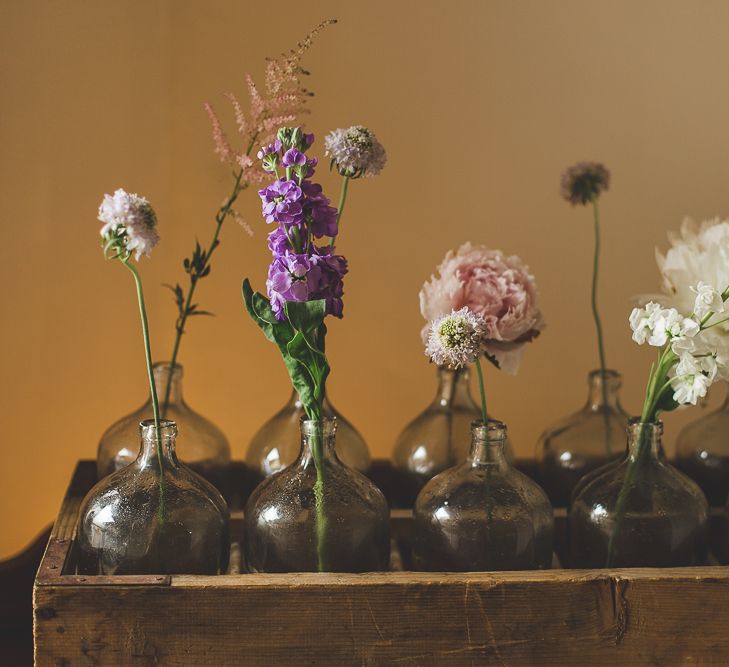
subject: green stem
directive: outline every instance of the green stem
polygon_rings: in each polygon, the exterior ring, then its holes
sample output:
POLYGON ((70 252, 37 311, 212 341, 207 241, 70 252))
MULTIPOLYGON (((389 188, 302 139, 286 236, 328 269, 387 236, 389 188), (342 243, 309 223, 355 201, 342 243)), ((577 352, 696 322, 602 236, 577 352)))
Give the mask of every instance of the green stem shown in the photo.
MULTIPOLYGON (((342 214, 345 204, 348 191, 348 185, 350 180, 350 176, 343 176, 343 181, 338 205, 337 210, 337 234, 339 230, 339 226, 342 214)), ((333 248, 335 244, 336 234, 331 240, 330 247, 333 248)))
POLYGON ((607 457, 611 455, 611 433, 610 414, 608 402, 608 397, 603 332, 597 302, 597 298, 599 275, 599 265, 601 244, 599 208, 597 198, 592 198, 593 210, 594 247, 592 284, 591 289, 591 308, 595 325, 597 337, 599 357, 601 385, 603 404, 603 412, 605 424, 605 445, 607 457))
POLYGON ((646 457, 646 444, 650 439, 645 435, 650 431, 647 427, 647 423, 642 422, 639 437, 638 447, 629 456, 627 467, 622 487, 618 495, 615 510, 615 519, 613 528, 608 541, 606 567, 613 567, 615 558, 615 542, 621 530, 627 507, 627 503, 632 489, 638 476, 638 471, 642 463, 646 457))
POLYGON ((122 263, 129 269, 134 278, 136 287, 138 303, 143 334, 148 379, 152 404, 156 435, 156 448, 159 471, 159 513, 160 523, 164 525, 165 515, 164 476, 163 458, 161 442, 160 417, 159 404, 153 370, 148 321, 145 304, 141 279, 137 270, 129 261, 129 255, 121 259, 122 263))
POLYGON ((324 492, 325 480, 325 467, 323 449, 323 435, 321 429, 312 440, 312 450, 316 469, 317 477, 314 487, 315 505, 315 525, 317 545, 317 568, 319 572, 324 572, 328 570, 327 563, 327 519, 325 509, 325 496, 324 492))
POLYGON ((317 550, 317 571, 322 572, 328 571, 327 547, 327 519, 325 511, 325 460, 323 448, 323 436, 321 420, 321 408, 309 408, 305 407, 307 418, 318 424, 317 431, 314 435, 308 436, 316 471, 316 481, 314 485, 315 515, 315 527, 317 550))
POLYGON ((484 425, 487 427, 487 439, 488 437, 488 414, 484 380, 480 356, 476 361, 477 376, 478 378, 481 402, 482 417, 484 425))
POLYGON ((675 360, 675 355, 670 348, 670 344, 662 349, 657 363, 652 369, 647 386, 641 418, 641 427, 638 444, 631 452, 627 464, 627 468, 623 482, 616 501, 614 525, 609 538, 606 567, 613 567, 615 555, 615 542, 622 528, 630 493, 638 476, 639 468, 647 457, 647 449, 650 440, 647 436, 648 430, 647 425, 657 421, 659 412, 658 407, 662 395, 670 386, 670 382, 667 378, 668 371, 672 366, 675 360))
POLYGON ((486 397, 485 386, 480 356, 476 361, 477 374, 479 385, 481 403, 482 417, 485 431, 486 457, 489 464, 486 470, 486 481, 489 491, 487 498, 487 515, 490 526, 493 518, 493 504, 490 491, 491 487, 492 467, 490 464, 491 460, 491 456, 489 432, 489 422, 486 397))
MULTIPOLYGON (((177 360, 182 337, 189 314, 192 301, 198 280, 198 276, 191 273, 190 284, 183 308, 176 323, 176 334, 170 360, 170 372, 167 380, 164 397, 162 415, 167 415, 171 393, 172 379, 177 360)), ((243 173, 242 169, 237 172, 232 192, 224 204, 218 211, 216 215, 216 226, 214 234, 206 253, 205 268, 209 265, 211 256, 219 244, 218 240, 222 225, 232 209, 233 204, 244 187, 241 183, 243 173)), ((248 153, 252 148, 253 140, 248 150, 248 153)))

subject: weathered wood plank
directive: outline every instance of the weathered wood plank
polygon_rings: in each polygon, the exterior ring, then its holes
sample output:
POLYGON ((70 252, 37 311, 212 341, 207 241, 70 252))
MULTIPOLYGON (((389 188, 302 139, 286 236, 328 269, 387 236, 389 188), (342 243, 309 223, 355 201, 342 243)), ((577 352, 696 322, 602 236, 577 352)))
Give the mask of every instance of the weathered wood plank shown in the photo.
POLYGON ((440 667, 495 664, 518 665, 653 664, 657 665, 720 664, 729 654, 729 578, 708 579, 694 573, 663 579, 644 571, 637 576, 601 575, 567 576, 565 571, 547 579, 517 580, 513 573, 448 576, 400 573, 348 576, 322 575, 280 575, 227 577, 174 577, 172 587, 45 587, 37 590, 37 665, 129 664, 266 666, 271 665, 412 665, 440 667))

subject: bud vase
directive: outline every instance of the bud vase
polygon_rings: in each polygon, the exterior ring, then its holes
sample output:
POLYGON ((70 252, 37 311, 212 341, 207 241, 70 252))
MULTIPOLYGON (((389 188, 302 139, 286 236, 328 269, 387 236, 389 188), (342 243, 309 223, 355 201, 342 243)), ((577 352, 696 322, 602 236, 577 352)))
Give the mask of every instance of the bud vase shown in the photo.
POLYGON ((178 460, 176 454, 176 423, 168 420, 161 420, 159 442, 153 419, 140 423, 141 437, 140 453, 131 464, 99 481, 86 496, 81 505, 78 532, 81 573, 112 575, 135 574, 217 574, 226 571, 229 557, 229 513, 226 503, 215 487, 178 460))
POLYGON ((581 410, 561 420, 549 428, 540 436, 536 449, 538 478, 554 506, 559 507, 567 506, 575 486, 584 475, 620 457, 624 451, 624 436, 629 417, 620 405, 619 394, 622 378, 618 372, 610 370, 605 371, 604 382, 600 370, 592 370, 588 376, 588 393, 587 402, 581 410))
POLYGON ((542 569, 551 567, 553 546, 553 512, 547 496, 537 484, 510 465, 503 454, 507 428, 501 422, 489 421, 487 430, 482 421, 473 423, 470 450, 466 461, 438 475, 429 481, 418 495, 414 511, 413 559, 416 569, 431 571, 480 571, 542 569))
POLYGON ((575 498, 569 512, 570 565, 574 567, 597 568, 609 566, 620 567, 674 567, 703 564, 707 555, 707 528, 708 506, 704 495, 696 484, 667 462, 662 453, 662 423, 643 423, 634 418, 628 428, 628 455, 616 466, 612 466, 585 486, 575 498))
MULTIPOLYGON (((437 367, 437 391, 432 403, 403 429, 396 442, 393 453, 393 462, 397 475, 396 494, 391 500, 394 506, 411 508, 418 493, 432 477, 465 460, 468 454, 471 423, 482 418, 481 409, 472 398, 470 391, 470 374, 468 369, 453 370, 446 367, 437 367)), ((507 439, 504 444, 505 456, 510 463, 514 460, 511 444, 507 439)))
MULTIPOLYGON (((293 463, 299 453, 301 446, 300 423, 305 414, 296 392, 292 391, 289 401, 256 432, 248 448, 246 463, 250 471, 258 476, 261 480, 293 463)), ((358 431, 334 408, 325 394, 323 399, 322 410, 323 417, 336 418, 337 424, 336 448, 338 457, 344 464, 367 475, 371 461, 367 445, 358 431)))
POLYGON ((689 424, 679 433, 676 445, 676 467, 693 479, 702 488, 711 506, 723 506, 729 493, 729 394, 720 408, 689 424))
MULTIPOLYGON (((216 486, 220 491, 225 492, 230 462, 230 446, 224 434, 211 422, 190 408, 183 399, 182 390, 183 367, 176 364, 173 372, 169 363, 156 363, 153 370, 159 399, 161 416, 175 422, 179 431, 177 449, 180 459, 191 468, 216 486), (164 406, 167 384, 170 382, 169 400, 165 411, 164 406)), ((141 421, 152 417, 152 404, 149 398, 138 410, 112 424, 101 437, 97 454, 97 471, 100 478, 126 466, 136 459, 139 452, 138 425, 141 421)))
POLYGON ((325 418, 320 421, 301 420, 301 444, 299 456, 292 464, 280 472, 265 479, 252 493, 245 507, 245 536, 244 545, 246 566, 250 572, 359 572, 387 570, 389 563, 389 510, 383 494, 369 479, 342 463, 337 456, 335 445, 336 418, 325 418))

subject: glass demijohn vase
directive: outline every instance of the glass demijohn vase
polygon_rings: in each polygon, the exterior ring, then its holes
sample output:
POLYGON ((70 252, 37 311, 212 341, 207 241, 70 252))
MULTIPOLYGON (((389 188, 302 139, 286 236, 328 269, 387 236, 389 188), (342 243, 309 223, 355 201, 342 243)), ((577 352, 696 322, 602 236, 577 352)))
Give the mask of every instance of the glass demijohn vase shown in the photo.
POLYGON ((628 428, 628 455, 616 466, 611 466, 585 486, 574 499, 569 513, 570 565, 574 567, 599 568, 607 566, 609 548, 612 539, 611 567, 674 567, 703 564, 707 555, 707 526, 708 506, 704 495, 695 483, 667 462, 662 453, 662 423, 642 423, 637 419, 632 419, 628 428), (615 531, 617 503, 627 475, 630 477, 622 522, 615 531))
POLYGON ((583 476, 619 457, 624 453, 624 436, 629 417, 620 405, 619 396, 621 377, 616 371, 606 370, 604 385, 601 370, 592 370, 588 376, 588 400, 582 409, 558 422, 542 433, 537 444, 536 453, 539 480, 555 508, 568 506, 574 487, 583 476))
MULTIPOLYGON (((183 368, 177 363, 172 373, 169 403, 166 412, 163 408, 167 383, 170 378, 171 366, 167 363, 155 363, 153 369, 162 416, 176 423, 179 431, 177 450, 182 461, 217 487, 220 491, 225 491, 230 462, 230 446, 225 436, 218 427, 189 407, 183 398, 182 391, 183 368)), ((136 459, 139 450, 138 427, 140 422, 152 416, 151 398, 137 410, 112 424, 101 437, 97 454, 97 471, 100 478, 124 467, 136 459)))
POLYGON ((676 446, 676 467, 694 480, 702 488, 711 506, 720 506, 724 504, 729 493, 729 393, 720 408, 687 425, 678 435, 676 446))
POLYGON ((431 571, 480 571, 542 569, 551 567, 553 546, 553 512, 547 496, 537 484, 509 464, 503 454, 507 427, 501 422, 489 421, 488 436, 482 421, 473 422, 470 452, 466 461, 438 475, 429 481, 417 497, 414 512, 413 558, 416 569, 431 571))
POLYGON ((175 448, 176 424, 168 419, 160 422, 160 459, 154 420, 145 420, 140 424, 141 444, 139 455, 131 464, 99 481, 84 498, 80 511, 78 541, 80 549, 79 568, 82 573, 112 575, 135 574, 217 574, 226 571, 229 557, 229 510, 216 488, 177 459, 175 448))
POLYGON ((383 494, 368 478, 345 465, 338 458, 335 447, 336 419, 326 417, 320 421, 301 420, 301 446, 298 458, 284 470, 265 479, 252 493, 245 507, 245 560, 250 572, 311 572, 322 570, 336 572, 358 572, 387 570, 389 563, 389 510, 383 494), (315 495, 317 472, 314 456, 316 439, 321 439, 321 453, 323 472, 323 528, 317 522, 315 495), (319 550, 318 527, 323 531, 323 554, 319 550))
MULTIPOLYGON (((455 370, 440 366, 437 370, 438 386, 435 398, 429 406, 406 426, 397 438, 393 453, 393 460, 397 475, 396 494, 391 500, 395 506, 409 508, 413 506, 417 494, 430 479, 439 473, 465 460, 469 451, 468 444, 470 440, 471 424, 481 418, 481 409, 472 398, 470 391, 470 374, 467 368, 455 370)), ((510 463, 514 460, 511 445, 507 438, 504 444, 505 456, 510 463)))
MULTIPOLYGON (((247 451, 246 462, 249 469, 261 479, 281 470, 292 463, 298 456, 301 446, 300 422, 305 413, 295 389, 284 407, 260 427, 253 437, 247 451)), ((346 465, 364 474, 369 471, 371 460, 367 445, 358 431, 332 406, 325 393, 322 404, 322 415, 328 418, 336 418, 337 424, 336 448, 339 459, 346 465)))

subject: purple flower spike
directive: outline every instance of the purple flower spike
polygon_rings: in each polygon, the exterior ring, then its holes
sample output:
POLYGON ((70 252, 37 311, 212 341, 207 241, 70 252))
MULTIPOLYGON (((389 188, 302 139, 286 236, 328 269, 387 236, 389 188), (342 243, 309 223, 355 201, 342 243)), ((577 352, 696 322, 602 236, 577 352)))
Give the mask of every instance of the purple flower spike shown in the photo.
POLYGON ((307 180, 313 174, 318 162, 315 157, 307 158, 305 151, 313 144, 314 134, 302 134, 298 128, 282 128, 278 134, 287 140, 261 147, 263 168, 285 166, 294 179, 280 178, 259 191, 263 214, 268 223, 276 223, 276 228, 267 235, 268 246, 272 254, 266 285, 271 306, 278 320, 286 320, 285 305, 287 301, 300 302, 325 300, 327 314, 342 318, 343 310, 343 279, 348 270, 346 258, 335 254, 329 242, 317 247, 316 241, 324 237, 334 238, 338 231, 338 212, 323 193, 321 185, 307 180), (289 146, 282 156, 283 146, 289 146))

